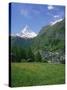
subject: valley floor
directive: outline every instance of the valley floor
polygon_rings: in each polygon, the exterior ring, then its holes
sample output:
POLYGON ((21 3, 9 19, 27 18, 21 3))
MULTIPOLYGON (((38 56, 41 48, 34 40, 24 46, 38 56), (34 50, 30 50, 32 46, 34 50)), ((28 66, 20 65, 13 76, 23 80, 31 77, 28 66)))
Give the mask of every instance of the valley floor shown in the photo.
POLYGON ((55 64, 41 63, 37 63, 33 62, 35 63, 11 63, 11 87, 15 87, 26 86, 30 86, 43 85, 47 85, 60 84, 64 84, 65 82, 65 65, 63 64, 55 64))

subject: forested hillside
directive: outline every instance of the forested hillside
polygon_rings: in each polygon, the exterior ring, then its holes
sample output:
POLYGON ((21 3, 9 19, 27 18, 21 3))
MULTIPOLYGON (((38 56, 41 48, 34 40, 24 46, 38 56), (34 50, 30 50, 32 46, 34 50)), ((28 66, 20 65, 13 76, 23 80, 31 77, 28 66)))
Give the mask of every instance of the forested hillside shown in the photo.
MULTIPOLYGON (((43 27, 42 28, 37 36, 37 37, 31 39, 27 38, 13 37, 11 37, 11 51, 13 55, 17 53, 18 52, 25 52, 25 58, 23 58, 23 54, 20 59, 23 59, 27 61, 38 61, 42 62, 40 61, 45 62, 60 63, 65 63, 65 20, 64 20, 60 22, 55 23, 57 24, 51 25, 50 25, 43 27), (38 56, 39 58, 42 60, 38 60, 38 56)), ((18 55, 20 54, 18 54, 14 56, 20 57, 18 55)))

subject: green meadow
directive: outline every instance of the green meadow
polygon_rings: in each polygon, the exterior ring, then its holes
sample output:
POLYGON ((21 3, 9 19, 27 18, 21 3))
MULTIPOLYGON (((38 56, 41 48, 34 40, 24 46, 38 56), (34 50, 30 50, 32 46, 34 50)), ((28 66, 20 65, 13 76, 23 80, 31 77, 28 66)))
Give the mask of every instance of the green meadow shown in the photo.
POLYGON ((65 65, 63 64, 54 64, 44 63, 40 63, 32 62, 34 63, 29 62, 25 63, 27 62, 23 63, 11 63, 11 87, 27 86, 32 86, 43 85, 47 85, 60 84, 64 84, 65 82, 65 65))

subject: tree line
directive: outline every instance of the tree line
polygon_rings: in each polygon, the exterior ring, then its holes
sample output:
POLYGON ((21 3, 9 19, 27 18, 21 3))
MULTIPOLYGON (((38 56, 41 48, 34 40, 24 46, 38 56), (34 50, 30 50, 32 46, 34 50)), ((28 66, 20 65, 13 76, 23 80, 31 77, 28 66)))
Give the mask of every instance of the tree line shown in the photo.
MULTIPOLYGON (((49 53, 47 52, 45 50, 46 54, 44 53, 45 56, 46 58, 43 59, 43 57, 41 56, 42 53, 40 53, 39 51, 37 51, 35 53, 33 53, 32 49, 31 49, 31 47, 28 48, 22 48, 17 46, 13 46, 13 47, 11 47, 11 62, 46 62, 46 63, 51 60, 52 63, 52 59, 55 62, 56 59, 56 62, 57 62, 57 56, 56 55, 54 55, 54 53, 53 54, 54 56, 51 55, 51 56, 49 55, 49 53), (47 55, 47 58, 46 55, 47 55), (50 57, 49 56, 50 56, 50 57), (50 58, 51 57, 51 58, 50 58)), ((60 63, 65 64, 65 60, 64 58, 63 55, 58 55, 58 56, 60 58, 59 61, 60 63)))
POLYGON ((14 62, 41 62, 42 60, 42 59, 41 55, 39 51, 35 54, 33 52, 31 48, 30 47, 25 49, 26 48, 16 47, 17 46, 11 48, 11 61, 14 62))

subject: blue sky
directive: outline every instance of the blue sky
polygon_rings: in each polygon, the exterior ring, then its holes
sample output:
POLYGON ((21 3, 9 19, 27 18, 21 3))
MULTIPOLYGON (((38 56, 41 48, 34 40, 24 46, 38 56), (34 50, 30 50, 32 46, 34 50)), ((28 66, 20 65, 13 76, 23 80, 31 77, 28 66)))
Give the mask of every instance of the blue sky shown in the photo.
POLYGON ((25 26, 26 25, 28 25, 34 32, 38 33, 41 29, 42 27, 47 25, 57 20, 62 19, 64 18, 65 14, 65 7, 63 6, 47 5, 33 4, 28 4, 16 3, 12 3, 11 6, 11 33, 14 34, 15 34, 21 31, 25 26))

